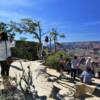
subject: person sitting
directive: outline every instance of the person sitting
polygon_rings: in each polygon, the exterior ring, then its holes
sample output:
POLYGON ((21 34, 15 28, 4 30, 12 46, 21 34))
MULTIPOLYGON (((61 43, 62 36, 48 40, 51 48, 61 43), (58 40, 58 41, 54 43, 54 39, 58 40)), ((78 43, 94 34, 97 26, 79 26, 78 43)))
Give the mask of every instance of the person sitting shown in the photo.
POLYGON ((92 83, 92 79, 93 75, 90 67, 87 67, 85 71, 83 71, 80 77, 81 81, 82 82, 87 84, 91 84, 92 83))

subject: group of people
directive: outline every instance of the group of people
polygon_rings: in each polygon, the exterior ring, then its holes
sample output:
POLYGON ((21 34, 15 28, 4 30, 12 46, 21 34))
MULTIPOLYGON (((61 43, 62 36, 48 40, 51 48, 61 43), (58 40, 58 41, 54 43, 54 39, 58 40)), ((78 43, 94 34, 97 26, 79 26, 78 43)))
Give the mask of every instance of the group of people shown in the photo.
MULTIPOLYGON (((88 60, 84 60, 86 59, 84 58, 79 59, 77 56, 75 56, 71 59, 64 59, 63 55, 60 55, 59 62, 58 60, 59 67, 60 68, 58 68, 61 73, 64 71, 67 71, 69 75, 70 74, 71 74, 71 78, 72 76, 75 81, 76 77, 80 77, 80 78, 82 82, 90 84, 91 83, 91 79, 93 76, 93 68, 91 66, 91 58, 88 58, 88 60), (81 63, 84 67, 84 70, 81 69, 81 63)), ((9 76, 9 72, 10 66, 9 58, 11 58, 11 48, 15 46, 15 43, 12 38, 9 38, 6 32, 0 32, 0 58, 1 72, 1 76, 4 77, 6 76, 7 77, 9 76)))
POLYGON ((13 61, 10 60, 11 56, 11 48, 15 46, 15 41, 14 43, 13 38, 9 37, 7 33, 5 32, 0 32, 0 61, 1 71, 1 75, 3 78, 8 77, 9 77, 10 63, 13 61))
POLYGON ((60 55, 59 62, 58 60, 59 67, 60 68, 58 68, 61 73, 63 73, 63 71, 67 71, 68 73, 68 75, 69 73, 74 80, 77 78, 75 77, 79 77, 82 83, 83 82, 89 84, 91 84, 92 81, 91 80, 93 76, 93 68, 91 64, 91 58, 90 57, 86 60, 85 58, 81 58, 81 59, 76 56, 75 56, 71 59, 66 58, 68 59, 64 59, 63 55, 60 55), (82 64, 84 68, 81 68, 81 66, 82 64))

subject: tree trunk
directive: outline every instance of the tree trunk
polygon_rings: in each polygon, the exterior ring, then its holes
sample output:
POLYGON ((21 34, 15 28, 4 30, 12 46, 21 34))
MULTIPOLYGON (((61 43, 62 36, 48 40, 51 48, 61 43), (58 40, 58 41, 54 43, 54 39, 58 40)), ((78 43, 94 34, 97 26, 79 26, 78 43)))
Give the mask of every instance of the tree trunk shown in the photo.
POLYGON ((50 53, 51 51, 52 46, 51 48, 52 45, 51 42, 51 37, 50 40, 50 53))
POLYGON ((42 37, 41 32, 40 22, 38 22, 39 35, 39 43, 40 45, 39 50, 38 57, 41 58, 43 49, 42 44, 42 40, 41 42, 42 37))
POLYGON ((56 42, 56 40, 54 40, 54 44, 55 52, 57 51, 56 42))

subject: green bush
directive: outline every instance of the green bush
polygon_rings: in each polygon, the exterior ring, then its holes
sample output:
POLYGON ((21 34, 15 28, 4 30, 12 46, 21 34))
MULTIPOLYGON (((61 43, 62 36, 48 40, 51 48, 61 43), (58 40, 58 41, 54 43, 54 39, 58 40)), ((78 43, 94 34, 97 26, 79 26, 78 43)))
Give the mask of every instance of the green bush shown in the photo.
POLYGON ((68 58, 70 58, 70 56, 66 53, 63 51, 59 51, 49 56, 48 57, 46 61, 45 65, 49 67, 49 68, 58 69, 59 65, 58 66, 58 62, 60 55, 63 55, 65 59, 68 58))
POLYGON ((36 45, 38 45, 34 42, 22 41, 16 41, 16 45, 13 49, 12 47, 12 55, 13 57, 17 57, 23 59, 34 60, 38 59, 37 54, 37 50, 36 45))

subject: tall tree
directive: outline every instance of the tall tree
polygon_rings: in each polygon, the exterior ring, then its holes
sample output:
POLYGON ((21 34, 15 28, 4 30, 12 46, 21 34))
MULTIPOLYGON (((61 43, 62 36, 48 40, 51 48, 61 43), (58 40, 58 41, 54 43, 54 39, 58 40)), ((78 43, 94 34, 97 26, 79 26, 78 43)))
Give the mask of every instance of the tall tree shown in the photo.
POLYGON ((26 34, 27 33, 32 34, 34 39, 38 40, 39 44, 39 54, 38 52, 39 56, 40 56, 42 52, 42 37, 44 34, 42 32, 41 25, 40 27, 40 22, 38 21, 34 21, 31 19, 20 19, 22 20, 18 23, 11 21, 11 23, 10 23, 14 31, 19 32, 17 33, 22 33, 26 34))
MULTIPOLYGON (((56 45, 58 33, 57 32, 53 27, 52 30, 50 33, 50 41, 54 40, 52 41, 54 41, 55 53, 56 51, 56 45)), ((51 45, 51 44, 50 43, 50 45, 51 45)))
POLYGON ((55 53, 57 50, 57 44, 58 40, 57 42, 58 37, 63 38, 65 38, 65 35, 63 34, 59 34, 56 29, 52 28, 52 31, 50 33, 50 51, 51 49, 51 43, 53 39, 54 43, 55 53))

